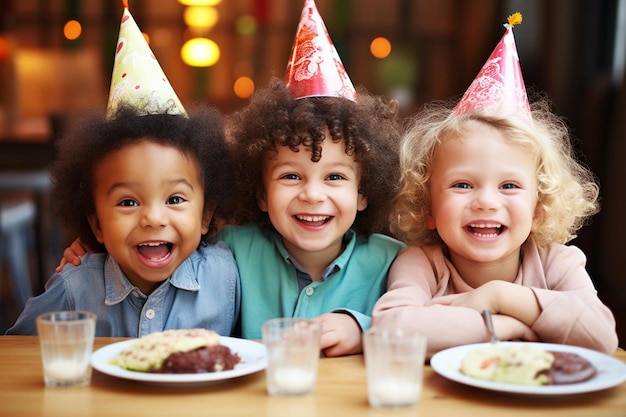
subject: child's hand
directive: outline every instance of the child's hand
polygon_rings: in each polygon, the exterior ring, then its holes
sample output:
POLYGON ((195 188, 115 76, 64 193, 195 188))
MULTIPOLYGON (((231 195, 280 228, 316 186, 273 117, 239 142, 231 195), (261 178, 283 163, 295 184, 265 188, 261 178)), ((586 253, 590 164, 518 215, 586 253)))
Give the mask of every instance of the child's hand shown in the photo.
POLYGON ((521 321, 510 316, 498 314, 494 314, 492 317, 495 333, 499 340, 509 341, 510 340, 519 340, 535 342, 540 341, 535 332, 531 330, 531 328, 521 321))
POLYGON ((329 357, 356 354, 362 352, 362 348, 361 329, 358 323, 349 314, 337 313, 327 313, 313 319, 312 320, 322 324, 321 349, 325 356, 329 357))
POLYGON ((76 266, 81 264, 80 257, 86 254, 88 248, 82 244, 81 240, 77 238, 73 241, 69 247, 64 250, 62 258, 59 265, 55 268, 55 272, 61 272, 63 268, 66 264, 70 263, 76 266))
POLYGON ((495 280, 486 283, 473 290, 463 293, 438 297, 429 302, 432 304, 438 304, 468 307, 480 312, 485 309, 489 309, 494 314, 502 314, 510 316, 524 323, 531 327, 541 312, 539 304, 531 288, 504 281, 495 280))

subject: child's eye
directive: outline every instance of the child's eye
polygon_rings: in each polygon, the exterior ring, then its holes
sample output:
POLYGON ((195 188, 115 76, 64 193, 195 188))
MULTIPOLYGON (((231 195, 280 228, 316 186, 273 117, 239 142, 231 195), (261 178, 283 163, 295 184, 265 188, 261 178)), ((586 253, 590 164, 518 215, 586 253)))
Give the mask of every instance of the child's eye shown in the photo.
POLYGON ((129 199, 124 199, 118 203, 118 206, 127 207, 134 207, 138 206, 138 204, 135 200, 129 199))
POLYGON ((505 183, 507 184, 503 184, 501 188, 504 189, 515 189, 520 188, 517 184, 511 183, 505 183))
POLYGON ((291 174, 286 174, 281 176, 280 179, 297 180, 299 179, 299 176, 296 174, 289 173, 291 174))
POLYGON ((345 179, 345 178, 343 175, 339 174, 331 174, 329 175, 328 175, 327 179, 331 181, 335 181, 345 179))
POLYGON ((179 196, 173 196, 169 198, 168 197, 167 204, 174 205, 181 204, 185 202, 186 201, 183 197, 179 196))
POLYGON ((464 182, 460 182, 453 184, 453 188, 470 189, 471 187, 472 186, 468 183, 464 182))

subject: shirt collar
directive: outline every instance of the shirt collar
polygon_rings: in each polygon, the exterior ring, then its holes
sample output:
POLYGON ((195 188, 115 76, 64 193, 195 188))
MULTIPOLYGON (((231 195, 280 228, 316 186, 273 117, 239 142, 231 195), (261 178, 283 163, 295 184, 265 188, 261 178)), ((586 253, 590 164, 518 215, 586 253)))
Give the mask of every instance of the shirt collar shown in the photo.
MULTIPOLYGON (((106 259, 104 268, 105 290, 105 305, 114 305, 120 303, 134 291, 139 292, 139 289, 130 283, 128 279, 122 271, 118 262, 108 255, 106 259)), ((198 291, 200 287, 193 265, 192 257, 199 256, 194 252, 191 257, 187 258, 174 272, 172 276, 168 279, 170 285, 183 290, 192 291, 198 291)))
MULTIPOLYGON (((325 269, 322 279, 326 279, 329 275, 339 269, 342 269, 348 262, 356 245, 357 235, 355 231, 350 228, 344 235, 343 239, 345 244, 345 248, 341 254, 325 269)), ((302 272, 301 267, 294 258, 292 258, 282 242, 282 238, 278 232, 274 232, 273 237, 274 243, 282 258, 285 262, 293 265, 302 272)))

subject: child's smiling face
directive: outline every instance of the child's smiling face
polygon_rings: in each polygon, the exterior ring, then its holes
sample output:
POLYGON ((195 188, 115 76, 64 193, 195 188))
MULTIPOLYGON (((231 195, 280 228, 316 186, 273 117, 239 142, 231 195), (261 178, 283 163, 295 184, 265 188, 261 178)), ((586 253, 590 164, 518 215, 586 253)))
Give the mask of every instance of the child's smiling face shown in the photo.
POLYGON ((529 152, 519 145, 509 143, 496 128, 477 122, 463 138, 451 138, 444 141, 435 151, 429 188, 431 196, 431 216, 428 228, 435 229, 448 248, 454 264, 462 262, 474 262, 483 263, 502 262, 508 259, 515 263, 519 262, 519 249, 535 226, 537 202, 537 184, 535 160, 529 152))
POLYGON ((207 233, 212 213, 204 210, 204 193, 198 163, 175 148, 158 144, 147 140, 128 144, 105 156, 96 166, 94 172, 94 198, 96 213, 89 221, 99 242, 103 243, 111 256, 118 261, 123 271, 131 282, 147 294, 171 275, 178 266, 197 248, 202 234, 207 233))
POLYGON ((358 212, 367 208, 367 199, 359 193, 360 167, 353 156, 346 155, 344 141, 333 143, 329 138, 323 142, 322 158, 317 162, 311 161, 311 154, 301 145, 298 153, 285 146, 279 146, 276 154, 269 154, 265 161, 263 171, 264 194, 259 197, 259 207, 268 213, 271 223, 282 237, 286 248, 299 262, 303 262, 303 258, 315 254, 318 259, 325 259, 330 263, 342 250, 342 237, 352 225, 358 212))

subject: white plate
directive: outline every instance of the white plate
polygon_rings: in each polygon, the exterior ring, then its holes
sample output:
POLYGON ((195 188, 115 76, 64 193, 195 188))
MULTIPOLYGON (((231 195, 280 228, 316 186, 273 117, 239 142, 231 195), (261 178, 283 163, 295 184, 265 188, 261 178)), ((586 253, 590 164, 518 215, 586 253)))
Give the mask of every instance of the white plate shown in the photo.
POLYGON ((601 390, 616 386, 626 381, 626 364, 612 357, 596 351, 575 346, 544 343, 518 342, 498 342, 504 345, 510 346, 523 343, 532 344, 549 351, 572 352, 578 354, 589 361, 595 366, 597 371, 596 375, 587 381, 571 384, 534 386, 503 383, 483 380, 465 375, 460 371, 461 361, 470 350, 490 345, 488 343, 465 345, 447 349, 439 352, 432 356, 430 363, 431 367, 439 374, 451 380, 464 384, 485 389, 510 393, 542 396, 574 394, 601 390))
POLYGON ((100 348, 92 354, 91 363, 93 368, 105 374, 121 378, 133 380, 164 384, 193 384, 220 381, 254 373, 266 368, 266 353, 265 346, 259 342, 243 339, 221 336, 220 343, 230 348, 232 352, 240 355, 241 361, 234 369, 218 372, 195 373, 185 374, 165 374, 130 371, 110 363, 111 359, 117 355, 120 351, 136 341, 135 339, 114 343, 100 348))

